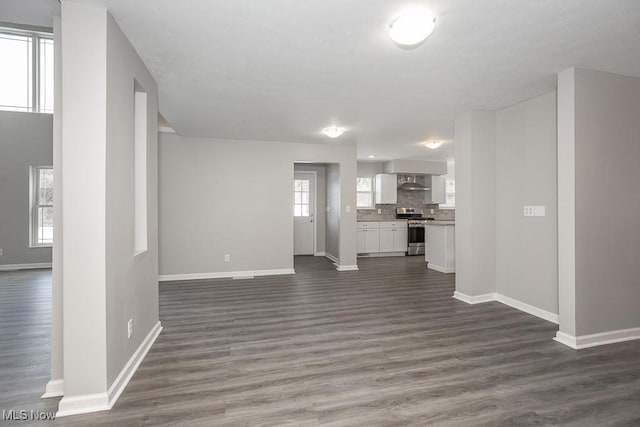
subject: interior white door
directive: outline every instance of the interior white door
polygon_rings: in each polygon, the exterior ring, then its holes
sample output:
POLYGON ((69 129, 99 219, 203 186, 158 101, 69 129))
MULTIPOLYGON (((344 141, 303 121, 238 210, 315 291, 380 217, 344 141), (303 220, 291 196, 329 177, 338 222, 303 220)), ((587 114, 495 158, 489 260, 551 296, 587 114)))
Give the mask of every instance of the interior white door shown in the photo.
POLYGON ((294 217, 294 255, 313 255, 315 246, 314 232, 315 228, 315 173, 296 172, 294 176, 294 181, 293 185, 294 197, 293 213, 294 217))

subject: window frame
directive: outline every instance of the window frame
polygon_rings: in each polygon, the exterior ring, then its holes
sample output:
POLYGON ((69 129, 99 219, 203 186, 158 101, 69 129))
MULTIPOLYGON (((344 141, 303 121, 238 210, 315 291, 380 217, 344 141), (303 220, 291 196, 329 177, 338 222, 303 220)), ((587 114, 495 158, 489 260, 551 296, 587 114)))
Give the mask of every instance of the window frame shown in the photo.
POLYGON ((53 202, 50 204, 39 204, 40 174, 40 170, 51 170, 53 174, 53 166, 29 166, 29 244, 29 248, 49 248, 53 247, 53 238, 51 243, 38 243, 38 210, 41 208, 53 208, 53 202))
POLYGON ((439 205, 439 209, 444 209, 442 210, 451 209, 455 209, 455 193, 456 195, 455 186, 455 179, 446 179, 445 177, 445 200, 447 200, 447 196, 449 195, 453 195, 454 197, 454 204, 452 205, 446 203, 442 204, 439 205), (453 182, 454 190, 453 192, 448 191, 448 184, 449 182, 453 182))
POLYGON ((311 210, 311 178, 297 178, 294 176, 294 192, 293 209, 294 207, 293 216, 295 218, 305 218, 312 217, 313 213, 311 210), (305 191, 304 189, 300 190, 295 189, 295 185, 296 181, 308 181, 308 189, 305 191), (295 197, 295 193, 300 193, 301 202, 296 204, 295 197), (307 203, 302 202, 303 197, 301 195, 307 192, 307 203), (303 210, 303 206, 307 206, 308 215, 302 215, 303 210), (300 211, 301 215, 296 215, 296 206, 300 206, 300 211))
POLYGON ((371 210, 375 209, 375 181, 373 177, 358 176, 356 180, 356 208, 363 210, 371 210), (370 194, 371 198, 371 204, 368 206, 360 206, 357 204, 358 200, 358 193, 370 194), (357 191, 357 179, 367 179, 370 181, 370 185, 371 191, 357 191))
MULTIPOLYGON (((13 27, 2 25, 0 28, 0 34, 5 34, 14 36, 31 37, 31 74, 30 78, 31 82, 31 108, 22 111, 18 110, 6 109, 0 104, 0 111, 14 111, 30 113, 49 114, 53 114, 54 111, 42 111, 40 107, 41 94, 40 91, 40 40, 46 39, 51 41, 55 52, 55 45, 53 32, 48 32, 49 29, 32 29, 13 27)), ((55 76, 53 80, 55 83, 55 76)))

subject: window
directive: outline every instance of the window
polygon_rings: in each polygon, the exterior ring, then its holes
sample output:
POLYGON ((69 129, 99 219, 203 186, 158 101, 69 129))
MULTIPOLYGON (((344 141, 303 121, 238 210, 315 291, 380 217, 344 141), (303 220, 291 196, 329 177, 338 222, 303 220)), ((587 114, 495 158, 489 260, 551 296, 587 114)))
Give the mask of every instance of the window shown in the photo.
POLYGON ((30 167, 31 179, 31 185, 30 198, 31 202, 30 217, 30 246, 34 247, 51 246, 53 242, 53 171, 52 167, 44 166, 30 167))
POLYGON ((373 185, 373 181, 371 177, 357 177, 357 208, 374 208, 373 185))
POLYGON ((54 46, 51 34, 26 31, 16 29, 0 28, 0 58, 2 58, 2 65, 0 69, 0 110, 31 112, 53 113, 54 85, 53 81, 54 63, 53 52, 54 46))
POLYGON ((445 190, 446 204, 440 204, 440 208, 455 208, 455 180, 445 179, 445 190))
POLYGON ((294 179, 294 216, 297 217, 306 216, 310 216, 310 179, 294 179))

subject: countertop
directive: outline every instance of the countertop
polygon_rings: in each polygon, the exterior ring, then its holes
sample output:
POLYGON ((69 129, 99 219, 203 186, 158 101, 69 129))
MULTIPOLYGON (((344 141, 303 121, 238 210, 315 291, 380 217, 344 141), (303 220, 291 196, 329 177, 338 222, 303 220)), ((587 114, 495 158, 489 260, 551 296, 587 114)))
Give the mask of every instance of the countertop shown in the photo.
MULTIPOLYGON (((426 225, 445 226, 450 225, 455 225, 455 220, 426 220, 426 225)), ((407 221, 407 219, 368 219, 364 220, 359 220, 356 222, 394 222, 407 221)))
POLYGON ((437 226, 451 226, 455 225, 455 221, 451 220, 427 220, 426 225, 437 226))

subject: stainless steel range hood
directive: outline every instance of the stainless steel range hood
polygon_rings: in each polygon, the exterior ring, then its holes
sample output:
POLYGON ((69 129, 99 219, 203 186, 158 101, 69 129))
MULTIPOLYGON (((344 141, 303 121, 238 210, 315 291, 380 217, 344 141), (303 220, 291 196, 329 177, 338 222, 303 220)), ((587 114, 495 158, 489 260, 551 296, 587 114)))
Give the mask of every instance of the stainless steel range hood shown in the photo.
POLYGON ((415 191, 427 191, 431 189, 419 182, 416 175, 398 175, 398 190, 415 191))

